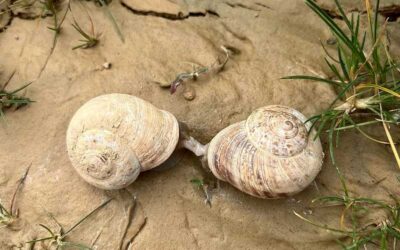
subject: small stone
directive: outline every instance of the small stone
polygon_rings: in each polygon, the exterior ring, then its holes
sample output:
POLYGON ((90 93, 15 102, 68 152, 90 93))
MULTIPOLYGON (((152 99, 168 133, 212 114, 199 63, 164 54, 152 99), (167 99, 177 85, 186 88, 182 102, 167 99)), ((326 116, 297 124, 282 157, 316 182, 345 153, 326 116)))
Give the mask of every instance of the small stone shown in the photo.
POLYGON ((103 69, 110 69, 112 66, 113 65, 109 62, 106 62, 102 65, 103 69))
POLYGON ((183 94, 184 98, 189 101, 191 101, 191 100, 195 99, 196 95, 194 91, 195 90, 188 90, 190 91, 185 91, 183 94))

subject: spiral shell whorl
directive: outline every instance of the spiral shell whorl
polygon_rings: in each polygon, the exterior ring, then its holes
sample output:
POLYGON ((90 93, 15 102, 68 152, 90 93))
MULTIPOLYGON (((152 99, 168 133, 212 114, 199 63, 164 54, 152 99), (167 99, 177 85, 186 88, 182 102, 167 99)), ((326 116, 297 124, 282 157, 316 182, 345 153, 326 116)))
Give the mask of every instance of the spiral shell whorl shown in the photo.
POLYGON ((277 156, 284 157, 293 156, 303 151, 307 144, 307 140, 308 134, 307 129, 304 123, 306 119, 303 115, 293 109, 281 106, 274 105, 261 108, 253 112, 248 118, 246 122, 246 129, 248 137, 257 148, 267 151, 277 156))
POLYGON ((97 187, 104 189, 119 189, 127 186, 136 180, 140 172, 140 164, 135 154, 130 149, 128 145, 110 131, 95 129, 86 131, 79 136, 74 151, 76 153, 71 155, 73 162, 76 162, 75 167, 78 172, 87 182, 97 187))
POLYGON ((289 196, 299 192, 309 185, 314 179, 321 169, 323 156, 322 147, 319 139, 313 141, 313 133, 307 136, 308 125, 302 124, 306 119, 303 115, 292 109, 281 106, 267 106, 253 112, 247 120, 229 126, 216 135, 209 145, 207 155, 209 167, 216 177, 231 184, 242 191, 254 196, 262 198, 277 198, 289 196), (281 120, 280 128, 273 130, 277 120, 281 120), (284 150, 275 147, 286 147, 290 145, 288 149, 284 150), (299 126, 295 130, 293 125, 299 126))

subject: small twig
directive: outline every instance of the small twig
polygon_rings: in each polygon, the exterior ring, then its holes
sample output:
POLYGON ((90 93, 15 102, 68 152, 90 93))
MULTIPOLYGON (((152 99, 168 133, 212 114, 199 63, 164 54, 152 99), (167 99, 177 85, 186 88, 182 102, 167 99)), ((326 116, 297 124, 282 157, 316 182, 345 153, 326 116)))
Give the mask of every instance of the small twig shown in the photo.
POLYGON ((209 66, 204 67, 200 67, 191 72, 187 72, 178 74, 176 78, 172 81, 170 85, 171 85, 170 90, 171 94, 175 93, 179 85, 181 85, 184 81, 189 80, 197 80, 197 78, 201 75, 208 73, 215 68, 215 72, 218 73, 222 71, 229 59, 230 55, 229 51, 225 46, 221 46, 221 48, 225 54, 225 57, 222 63, 219 60, 219 58, 213 63, 209 66))

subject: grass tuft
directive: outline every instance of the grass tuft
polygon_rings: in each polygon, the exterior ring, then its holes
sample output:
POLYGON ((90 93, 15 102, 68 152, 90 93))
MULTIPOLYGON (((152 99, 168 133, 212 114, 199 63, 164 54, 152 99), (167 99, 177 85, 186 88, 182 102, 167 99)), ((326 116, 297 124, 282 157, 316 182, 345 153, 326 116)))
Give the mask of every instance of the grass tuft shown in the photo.
POLYGON ((78 40, 82 43, 72 48, 73 50, 78 49, 84 49, 91 48, 95 46, 99 43, 99 34, 96 34, 94 28, 94 24, 92 19, 89 14, 87 12, 90 23, 90 33, 87 32, 82 29, 74 17, 73 18, 74 23, 72 25, 75 30, 82 36, 82 39, 78 40))
POLYGON ((302 216, 298 212, 293 212, 296 216, 310 224, 329 231, 333 233, 338 233, 345 236, 345 240, 338 240, 338 243, 345 249, 367 249, 368 245, 380 246, 380 249, 391 249, 389 246, 396 250, 397 241, 400 240, 400 204, 398 199, 393 196, 394 206, 385 202, 369 198, 355 198, 348 196, 325 196, 317 199, 313 201, 314 203, 318 202, 326 206, 342 206, 343 208, 342 214, 340 218, 340 228, 335 228, 313 221, 302 216), (359 223, 358 219, 364 214, 373 211, 381 211, 388 216, 387 217, 383 217, 376 221, 363 225, 359 223), (347 218, 353 223, 349 226, 345 224, 345 219, 347 218))
POLYGON ((325 62, 334 75, 333 79, 328 79, 317 76, 296 75, 282 78, 286 79, 292 79, 314 81, 332 85, 337 91, 337 96, 327 109, 321 113, 312 117, 308 120, 317 131, 315 138, 327 131, 328 137, 330 159, 339 177, 343 190, 343 194, 339 196, 327 196, 319 198, 316 201, 344 207, 340 220, 341 228, 337 229, 308 220, 295 212, 297 216, 313 225, 336 233, 340 233, 350 239, 350 243, 343 241, 339 242, 344 249, 358 249, 362 247, 366 248, 370 244, 376 245, 383 249, 389 249, 389 244, 393 242, 393 249, 396 249, 396 243, 400 238, 400 202, 393 196, 394 205, 368 198, 355 198, 350 195, 345 181, 345 177, 336 162, 334 149, 339 145, 340 133, 346 130, 357 130, 365 137, 375 142, 390 145, 395 159, 400 169, 400 159, 393 139, 390 133, 389 125, 400 125, 400 63, 390 56, 386 28, 388 19, 379 27, 378 22, 378 10, 380 1, 376 0, 376 9, 373 11, 369 0, 365 0, 367 12, 368 24, 367 31, 363 33, 360 23, 360 14, 356 15, 352 13, 349 19, 338 0, 334 0, 345 26, 343 30, 314 0, 305 0, 306 5, 310 7, 330 29, 336 40, 336 57, 331 54, 323 47, 326 54, 325 62), (359 214, 377 209, 389 213, 388 217, 373 225, 360 225, 359 214), (364 131, 364 127, 381 124, 387 138, 375 138, 364 131), (346 217, 349 217, 352 224, 349 228, 345 224, 346 217))
MULTIPOLYGON (((336 138, 341 131, 345 129, 356 129, 368 138, 378 142, 385 142, 381 139, 376 139, 366 133, 362 127, 380 123, 384 128, 386 124, 399 124, 400 98, 400 64, 391 57, 389 53, 386 36, 387 19, 380 29, 378 25, 378 16, 372 14, 371 5, 367 3, 370 31, 370 36, 360 30, 360 15, 353 15, 350 19, 346 16, 338 0, 334 0, 346 25, 346 30, 341 29, 329 15, 312 0, 306 0, 306 4, 327 24, 337 41, 337 59, 328 54, 324 61, 335 75, 334 79, 327 79, 315 76, 296 75, 282 78, 315 81, 332 85, 337 91, 337 97, 325 111, 309 119, 317 130, 316 138, 324 131, 332 129, 336 138), (371 47, 367 49, 366 42, 368 36, 371 47)), ((391 143, 390 134, 387 134, 387 140, 391 143)), ((392 147, 395 156, 397 154, 395 147, 392 147)), ((379 0, 376 5, 379 6, 379 0)), ((400 160, 398 163, 400 168, 400 160)))
POLYGON ((53 18, 53 26, 50 26, 47 28, 55 32, 53 42, 53 47, 55 47, 57 36, 60 34, 62 25, 64 21, 69 10, 69 7, 70 3, 68 0, 68 6, 65 11, 63 15, 61 16, 61 20, 58 14, 59 10, 59 4, 60 4, 58 0, 44 0, 40 2, 42 4, 43 10, 43 15, 51 15, 53 18))
POLYGON ((30 82, 26 84, 19 88, 12 91, 6 91, 5 89, 14 75, 15 71, 14 71, 8 79, 3 85, 3 86, 0 90, 0 117, 4 117, 4 113, 6 109, 11 109, 9 108, 17 109, 29 104, 33 102, 33 101, 26 97, 20 95, 19 93, 28 87, 33 82, 30 82))
POLYGON ((59 229, 57 232, 51 230, 48 226, 41 224, 38 225, 50 234, 48 235, 50 236, 32 240, 25 243, 27 244, 34 244, 37 242, 41 242, 48 241, 48 247, 56 246, 56 249, 71 248, 75 248, 83 250, 91 250, 91 248, 81 244, 68 241, 65 240, 68 234, 76 228, 89 217, 96 212, 107 205, 112 199, 108 199, 85 216, 76 223, 69 229, 65 231, 58 221, 53 217, 55 216, 50 215, 54 222, 58 225, 59 229))

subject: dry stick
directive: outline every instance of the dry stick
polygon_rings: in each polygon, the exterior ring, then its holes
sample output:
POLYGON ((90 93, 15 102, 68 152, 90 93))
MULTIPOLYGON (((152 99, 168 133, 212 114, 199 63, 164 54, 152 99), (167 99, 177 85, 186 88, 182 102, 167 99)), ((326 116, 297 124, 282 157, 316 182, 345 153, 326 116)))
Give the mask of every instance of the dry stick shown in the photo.
POLYGON ((25 181, 31 167, 32 163, 31 163, 26 170, 24 174, 20 180, 19 179, 17 187, 13 194, 10 207, 10 211, 11 215, 13 215, 17 214, 17 211, 14 211, 15 201, 16 203, 16 197, 19 190, 22 186, 25 181))
POLYGON ((223 62, 219 64, 219 58, 213 63, 208 67, 201 67, 197 69, 192 72, 187 72, 178 74, 174 81, 172 81, 170 89, 171 94, 175 93, 178 86, 182 84, 185 80, 189 79, 192 80, 196 80, 199 76, 207 73, 213 69, 217 69, 216 70, 218 74, 224 67, 228 61, 229 59, 229 51, 225 46, 221 46, 221 48, 224 52, 226 56, 223 62))

